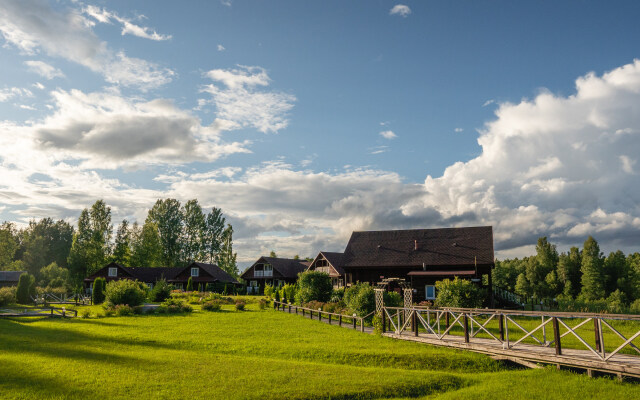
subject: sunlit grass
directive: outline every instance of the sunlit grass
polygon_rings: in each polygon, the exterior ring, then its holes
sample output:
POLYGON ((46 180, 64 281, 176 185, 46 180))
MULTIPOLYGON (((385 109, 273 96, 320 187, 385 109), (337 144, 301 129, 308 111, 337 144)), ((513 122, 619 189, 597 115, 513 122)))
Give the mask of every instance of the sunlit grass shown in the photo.
POLYGON ((195 311, 191 315, 114 317, 66 320, 56 319, 0 319, 0 399, 50 399, 125 398, 192 399, 374 398, 415 397, 487 398, 477 393, 490 392, 494 398, 507 389, 511 398, 589 398, 591 393, 628 399, 638 395, 637 386, 602 379, 589 379, 565 372, 552 371, 506 370, 486 356, 472 353, 383 338, 270 310, 259 311, 253 303, 246 312, 236 312, 231 305, 216 313, 195 311), (557 391, 548 391, 548 381, 558 385, 557 391))

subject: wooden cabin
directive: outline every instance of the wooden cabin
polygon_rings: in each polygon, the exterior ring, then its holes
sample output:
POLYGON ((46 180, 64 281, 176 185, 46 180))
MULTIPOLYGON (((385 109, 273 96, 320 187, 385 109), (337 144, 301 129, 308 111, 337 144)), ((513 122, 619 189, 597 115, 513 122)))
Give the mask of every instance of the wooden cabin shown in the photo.
POLYGON ((4 287, 17 286, 19 281, 19 277, 23 274, 28 273, 27 271, 0 271, 0 287, 4 287))
POLYGON ((247 294, 256 294, 263 293, 266 284, 277 287, 289 283, 296 283, 298 274, 305 271, 310 263, 304 260, 267 257, 260 257, 255 263, 244 272, 241 276, 247 283, 247 294))
POLYGON ((137 280, 146 284, 151 288, 159 280, 164 279, 169 283, 180 289, 185 289, 189 278, 191 278, 193 285, 196 290, 200 287, 204 289, 209 285, 213 285, 218 290, 222 290, 224 285, 241 285, 238 281, 215 264, 194 262, 186 266, 182 267, 126 267, 116 263, 111 263, 84 279, 85 287, 89 292, 94 280, 99 277, 105 278, 107 282, 115 280, 126 279, 137 280))
POLYGON ((328 252, 323 251, 319 253, 311 263, 307 270, 314 271, 325 272, 330 276, 334 289, 345 287, 345 272, 341 265, 344 253, 328 252))

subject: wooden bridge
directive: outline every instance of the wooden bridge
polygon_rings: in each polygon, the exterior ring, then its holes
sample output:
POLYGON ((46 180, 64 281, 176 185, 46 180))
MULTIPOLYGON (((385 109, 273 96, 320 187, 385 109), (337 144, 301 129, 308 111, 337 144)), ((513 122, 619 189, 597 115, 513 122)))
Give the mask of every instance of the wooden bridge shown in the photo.
POLYGON ((640 316, 607 314, 471 309, 450 308, 432 309, 416 307, 405 308, 395 307, 382 307, 383 335, 392 338, 468 350, 487 354, 498 360, 507 360, 531 367, 536 367, 540 364, 555 364, 559 369, 563 367, 584 370, 591 376, 597 371, 604 373, 617 375, 620 379, 625 376, 640 378, 640 350, 636 344, 640 345, 640 316))

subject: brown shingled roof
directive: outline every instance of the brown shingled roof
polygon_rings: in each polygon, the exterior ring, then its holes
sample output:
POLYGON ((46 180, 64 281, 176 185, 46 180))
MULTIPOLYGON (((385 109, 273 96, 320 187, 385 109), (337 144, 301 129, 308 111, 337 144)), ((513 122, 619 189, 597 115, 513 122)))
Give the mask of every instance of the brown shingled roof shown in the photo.
POLYGON ((421 267, 423 263, 427 266, 461 266, 494 265, 492 226, 477 227, 404 230, 353 232, 345 251, 341 266, 346 267, 421 267))

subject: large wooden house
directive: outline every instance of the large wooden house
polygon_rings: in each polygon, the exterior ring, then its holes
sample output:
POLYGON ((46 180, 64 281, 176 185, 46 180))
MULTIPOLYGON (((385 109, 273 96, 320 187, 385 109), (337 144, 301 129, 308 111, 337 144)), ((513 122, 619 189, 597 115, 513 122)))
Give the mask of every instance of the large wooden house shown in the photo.
POLYGON ((388 278, 404 278, 416 291, 415 300, 430 300, 435 298, 435 282, 442 279, 458 277, 482 284, 482 276, 486 275, 490 294, 492 281, 491 273, 494 266, 494 258, 492 226, 475 227, 379 231, 353 232, 344 253, 321 252, 308 269, 325 271, 330 275, 335 287, 339 287, 342 281, 346 287, 358 282, 376 283, 388 278))
POLYGON ((269 285, 278 287, 288 283, 296 283, 299 273, 303 272, 309 267, 309 262, 303 260, 268 257, 260 257, 257 261, 242 274, 241 278, 247 282, 247 294, 258 293, 263 293, 265 285, 269 285))
POLYGON ((19 281, 19 277, 23 274, 27 273, 27 271, 0 271, 0 287, 17 286, 19 281))
POLYGON ((117 263, 111 263, 84 279, 85 288, 89 290, 96 278, 101 277, 109 281, 124 279, 137 280, 153 287, 158 280, 164 279, 169 283, 180 289, 186 288, 188 279, 191 278, 195 290, 201 287, 205 289, 208 284, 220 286, 229 285, 239 285, 238 281, 215 264, 194 262, 186 266, 182 267, 126 267, 117 263))

